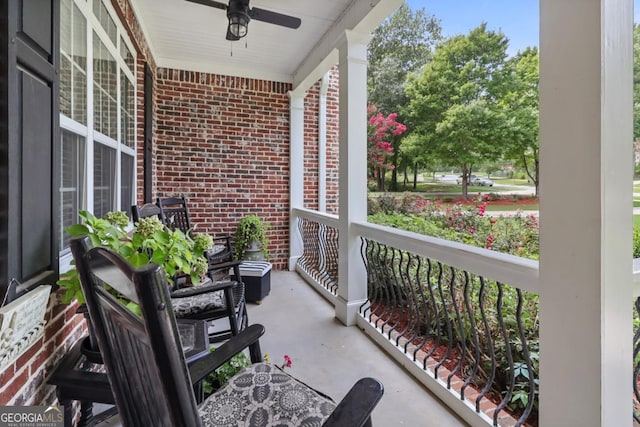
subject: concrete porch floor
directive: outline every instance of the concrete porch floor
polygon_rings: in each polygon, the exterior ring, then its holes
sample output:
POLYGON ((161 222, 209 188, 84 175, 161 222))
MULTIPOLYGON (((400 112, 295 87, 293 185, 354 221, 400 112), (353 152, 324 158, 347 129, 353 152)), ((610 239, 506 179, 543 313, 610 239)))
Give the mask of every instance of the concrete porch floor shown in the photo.
POLYGON ((409 426, 414 427, 455 427, 468 425, 454 414, 423 386, 415 380, 357 327, 344 327, 334 316, 334 307, 305 282, 296 272, 273 271, 271 278, 271 292, 260 305, 248 303, 249 323, 262 323, 267 331, 260 341, 262 352, 269 354, 273 363, 281 364, 286 353, 292 360, 292 366, 288 371, 299 379, 339 401, 359 378, 367 376, 375 377, 382 382, 385 388, 384 396, 373 413, 373 425, 380 427, 409 426))
MULTIPOLYGON (((377 427, 453 427, 468 426, 386 354, 357 327, 344 327, 334 316, 334 308, 295 272, 273 271, 271 277, 271 291, 261 304, 248 304, 249 324, 258 323, 265 325, 266 332, 260 341, 263 354, 268 353, 272 362, 281 365, 286 354, 292 358, 292 367, 286 370, 302 381, 339 401, 359 378, 367 376, 375 377, 383 383, 385 390, 384 396, 373 413, 373 425, 377 427)), ((98 423, 96 427, 120 427, 119 417, 115 416, 104 422, 98 423)), ((95 413, 105 409, 104 405, 96 405, 95 413)))

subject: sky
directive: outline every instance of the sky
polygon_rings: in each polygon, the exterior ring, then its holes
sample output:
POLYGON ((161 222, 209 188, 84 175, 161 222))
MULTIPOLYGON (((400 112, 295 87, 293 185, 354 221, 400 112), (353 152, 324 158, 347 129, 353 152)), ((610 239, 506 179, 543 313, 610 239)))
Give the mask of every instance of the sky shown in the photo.
MULTIPOLYGON (((501 30, 510 41, 508 52, 510 56, 530 46, 538 46, 539 30, 539 0, 406 0, 408 4, 413 10, 425 8, 428 15, 435 15, 441 22, 444 37, 465 34, 483 22, 487 22, 489 30, 501 30)), ((640 12, 640 0, 634 0, 635 22, 639 22, 640 12)))

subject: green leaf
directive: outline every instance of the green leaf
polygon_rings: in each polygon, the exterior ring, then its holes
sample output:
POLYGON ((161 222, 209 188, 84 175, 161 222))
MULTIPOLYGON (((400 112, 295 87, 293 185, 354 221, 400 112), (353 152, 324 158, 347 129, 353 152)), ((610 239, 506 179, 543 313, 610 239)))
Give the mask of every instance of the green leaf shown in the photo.
POLYGON ((144 253, 135 253, 130 257, 128 257, 129 262, 135 267, 140 267, 145 265, 149 263, 149 257, 144 253))
POLYGON ((126 306, 130 311, 139 316, 142 317, 141 309, 140 308, 138 304, 132 301, 128 301, 130 302, 126 303, 126 306))
POLYGON ((87 236, 90 232, 89 228, 83 224, 75 224, 66 228, 66 233, 73 237, 80 237, 87 236))

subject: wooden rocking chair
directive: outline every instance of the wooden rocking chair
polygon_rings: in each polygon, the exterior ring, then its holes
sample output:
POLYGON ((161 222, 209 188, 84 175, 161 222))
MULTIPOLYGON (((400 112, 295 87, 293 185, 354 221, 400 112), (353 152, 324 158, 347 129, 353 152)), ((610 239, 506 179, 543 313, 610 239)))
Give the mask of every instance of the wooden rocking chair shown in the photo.
POLYGON ((167 281, 161 268, 152 263, 136 270, 120 256, 104 248, 94 248, 85 255, 78 273, 88 289, 86 300, 91 317, 100 320, 95 322, 95 330, 122 423, 126 426, 225 426, 318 425, 348 427, 371 426, 370 415, 383 393, 383 385, 373 378, 364 378, 358 381, 339 404, 295 379, 276 366, 262 362, 258 338, 265 332, 261 325, 252 325, 211 353, 187 368, 182 350, 175 317, 171 309, 167 281), (252 364, 232 377, 226 385, 198 405, 191 384, 207 376, 213 370, 248 346, 252 364), (105 288, 106 284, 140 306, 142 317, 133 313, 105 288))

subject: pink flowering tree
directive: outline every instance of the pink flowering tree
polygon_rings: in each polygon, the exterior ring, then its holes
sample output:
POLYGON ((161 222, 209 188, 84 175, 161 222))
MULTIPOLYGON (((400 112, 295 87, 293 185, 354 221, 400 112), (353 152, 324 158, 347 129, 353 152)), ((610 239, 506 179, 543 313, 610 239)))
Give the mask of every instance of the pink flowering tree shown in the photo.
POLYGON ((393 139, 405 133, 407 129, 405 125, 396 121, 398 113, 391 113, 386 117, 373 105, 368 105, 368 157, 369 179, 375 182, 377 191, 384 191, 384 178, 387 170, 392 170, 396 167, 391 161, 394 152, 392 143, 393 139))

